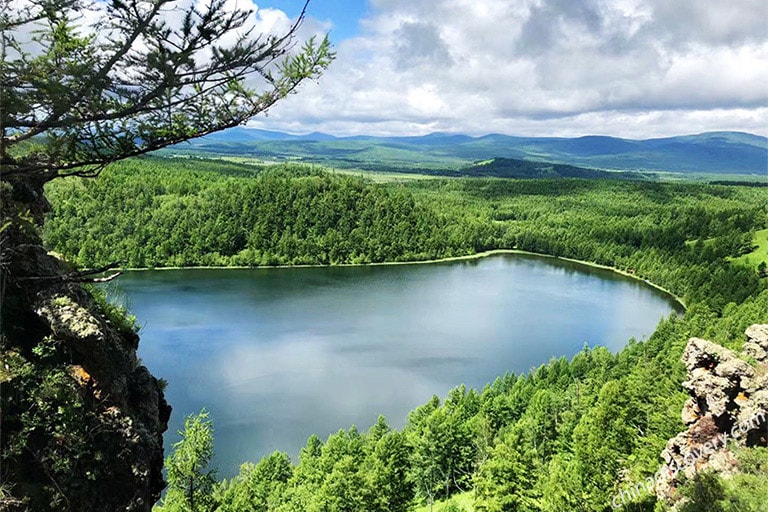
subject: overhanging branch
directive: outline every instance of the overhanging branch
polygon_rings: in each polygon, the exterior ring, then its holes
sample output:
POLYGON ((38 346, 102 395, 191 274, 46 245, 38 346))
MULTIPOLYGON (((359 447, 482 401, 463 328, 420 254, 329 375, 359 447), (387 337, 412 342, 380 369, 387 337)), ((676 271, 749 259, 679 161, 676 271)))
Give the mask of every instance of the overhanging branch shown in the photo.
POLYGON ((47 282, 51 284, 66 283, 97 283, 110 281, 118 277, 123 272, 116 272, 104 277, 92 277, 116 268, 120 266, 120 262, 114 262, 107 265, 93 269, 71 272, 66 274, 49 276, 21 276, 14 279, 18 281, 24 281, 47 282))

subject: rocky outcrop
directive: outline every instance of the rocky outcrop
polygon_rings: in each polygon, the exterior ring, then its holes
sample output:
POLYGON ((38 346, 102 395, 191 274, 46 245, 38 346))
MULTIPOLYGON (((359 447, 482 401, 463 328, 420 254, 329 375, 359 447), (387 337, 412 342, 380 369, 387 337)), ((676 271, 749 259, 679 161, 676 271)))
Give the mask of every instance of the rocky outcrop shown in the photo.
POLYGON ((708 470, 725 476, 738 472, 738 462, 732 451, 734 447, 768 446, 768 325, 754 325, 746 330, 747 339, 743 351, 744 359, 732 351, 712 342, 697 338, 690 339, 682 357, 689 377, 683 384, 690 396, 683 408, 682 418, 688 429, 670 440, 662 453, 664 464, 655 485, 657 497, 673 504, 678 500, 676 488, 682 477, 691 478, 698 472, 708 470))
POLYGON ((758 324, 750 326, 746 331, 748 341, 744 347, 744 351, 746 355, 753 358, 757 361, 768 363, 768 324, 758 324))
POLYGON ((36 231, 46 204, 41 189, 21 182, 14 188, 3 182, 0 190, 2 211, 0 255, 0 295, 2 299, 0 341, 0 396, 2 407, 0 438, 0 511, 150 511, 165 485, 162 474, 163 439, 170 413, 159 383, 137 359, 138 335, 119 313, 105 306, 73 278, 73 270, 44 250, 36 231))

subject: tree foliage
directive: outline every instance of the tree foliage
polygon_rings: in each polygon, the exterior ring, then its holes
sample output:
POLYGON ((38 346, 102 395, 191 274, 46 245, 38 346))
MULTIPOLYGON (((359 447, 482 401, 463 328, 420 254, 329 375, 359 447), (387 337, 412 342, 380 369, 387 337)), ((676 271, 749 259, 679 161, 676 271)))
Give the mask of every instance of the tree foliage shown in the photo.
POLYGON ((106 171, 98 180, 59 180, 47 188, 55 209, 45 229, 49 246, 83 266, 94 267, 118 260, 128 267, 323 264, 362 263, 429 259, 470 254, 483 250, 494 235, 493 225, 416 202, 411 193, 399 187, 388 187, 349 176, 333 175, 305 167, 235 168, 235 175, 224 172, 228 164, 199 160, 146 159, 126 162, 106 171))
POLYGON ((197 415, 186 417, 183 430, 179 432, 181 439, 174 445, 172 454, 166 458, 165 467, 167 472, 168 484, 167 492, 160 506, 156 508, 161 512, 207 512, 213 510, 213 499, 212 494, 215 481, 215 470, 207 468, 213 455, 213 428, 207 412, 203 411, 197 415))
MULTIPOLYGON (((252 14, 228 0, 189 2, 177 0, 0 0, 0 325, 0 366, 4 367, 1 383, 12 382, 13 392, 2 392, 0 443, 0 508, 19 510, 147 510, 162 492, 162 434, 169 414, 160 385, 136 359, 137 339, 130 321, 114 308, 101 308, 77 283, 92 281, 93 273, 74 271, 43 248, 38 230, 48 206, 42 186, 62 175, 94 176, 111 163, 242 123, 294 92, 303 81, 317 78, 334 58, 328 39, 309 38, 300 46, 297 35, 305 12, 282 34, 262 34, 255 32, 252 14), (78 321, 60 309, 83 309, 103 331, 97 345, 83 341, 85 331, 63 329, 57 324, 78 321), (48 315, 40 305, 51 304, 59 308, 48 315)), ((208 498, 208 488, 196 490, 195 510, 208 498)))
POLYGON ((279 35, 254 33, 251 12, 238 8, 226 0, 186 4, 173 0, 117 0, 110 2, 89 2, 85 0, 1 0, 0 19, 0 159, 4 179, 48 181, 61 174, 92 175, 111 162, 165 147, 195 137, 243 123, 296 90, 304 80, 317 78, 334 57, 328 40, 309 39, 295 52, 296 32, 304 17, 304 10, 286 33, 279 35))
MULTIPOLYGON (((258 244, 267 244, 302 226, 324 226, 328 218, 322 205, 351 214, 334 216, 327 226, 339 228, 378 216, 375 203, 361 203, 357 192, 372 187, 392 200, 385 209, 397 212, 400 204, 414 205, 402 220, 416 227, 439 212, 452 222, 437 223, 427 238, 403 238, 402 250, 415 254, 426 240, 481 240, 488 247, 516 247, 615 266, 668 287, 686 299, 687 313, 663 320, 648 341, 632 340, 616 355, 603 348, 586 348, 570 360, 556 359, 523 375, 505 374, 479 392, 458 387, 443 400, 436 397, 412 411, 403 431, 391 430, 381 418, 366 434, 354 428, 333 434, 324 442, 313 435, 293 465, 284 454, 274 454, 255 465, 247 463, 233 480, 216 485, 213 509, 283 511, 409 510, 419 505, 436 510, 448 509, 459 495, 481 511, 605 511, 619 491, 656 473, 664 443, 683 428, 679 414, 686 396, 680 385, 686 374, 680 358, 688 337, 699 336, 738 349, 748 324, 768 320, 768 291, 756 271, 734 261, 753 231, 766 225, 762 197, 750 189, 684 184, 475 180, 376 185, 354 178, 328 176, 313 170, 256 170, 242 167, 225 172, 214 163, 189 160, 184 165, 200 167, 176 183, 147 181, 150 171, 134 170, 141 178, 127 187, 110 185, 109 173, 87 193, 64 182, 55 185, 56 212, 65 222, 55 232, 75 231, 77 224, 69 216, 80 208, 109 209, 109 194, 128 188, 141 198, 146 185, 147 211, 153 217, 156 202, 203 196, 208 184, 236 181, 238 185, 222 185, 216 201, 236 212, 251 207, 236 191, 249 188, 251 196, 266 183, 273 187, 270 204, 305 204, 296 190, 311 185, 315 208, 277 209, 282 223, 258 244)), ((726 510, 759 506, 765 501, 751 495, 763 493, 764 453, 745 449, 745 474, 725 483, 713 478, 690 483, 684 491, 703 506, 714 495, 726 510)), ((625 511, 663 509, 650 494, 625 505, 625 511)), ((205 207, 199 224, 214 223, 223 216, 205 207)), ((360 250, 358 238, 343 236, 350 250, 360 250)), ((266 211, 257 217, 268 224, 275 219, 266 211)), ((254 236, 255 225, 247 225, 246 236, 254 236)), ((378 226, 398 225, 390 220, 378 226)))
POLYGON ((719 312, 730 302, 740 302, 761 289, 757 269, 730 263, 733 259, 751 250, 754 233, 768 225, 765 196, 759 189, 716 186, 695 183, 619 182, 576 180, 478 180, 423 180, 410 185, 418 201, 437 202, 445 208, 455 208, 487 217, 502 231, 501 239, 493 242, 500 248, 516 248, 532 252, 587 261, 616 268, 666 288, 689 304, 702 303, 719 312))

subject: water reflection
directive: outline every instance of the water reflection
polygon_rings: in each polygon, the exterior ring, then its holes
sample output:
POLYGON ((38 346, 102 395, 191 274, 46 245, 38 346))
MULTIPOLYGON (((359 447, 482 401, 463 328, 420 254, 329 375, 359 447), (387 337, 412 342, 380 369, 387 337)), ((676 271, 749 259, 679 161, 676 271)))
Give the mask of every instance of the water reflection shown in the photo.
POLYGON ((217 460, 222 476, 230 476, 244 460, 255 460, 278 449, 295 455, 311 433, 323 436, 354 423, 364 430, 383 412, 394 426, 402 426, 408 411, 434 394, 444 396, 450 388, 461 383, 478 388, 507 371, 522 372, 558 356, 572 356, 586 343, 618 350, 632 336, 640 338, 652 332, 657 322, 676 307, 667 297, 641 283, 606 272, 556 260, 516 256, 499 256, 472 262, 429 265, 295 269, 162 271, 131 273, 120 279, 120 288, 144 326, 139 354, 153 373, 169 380, 167 395, 174 408, 168 446, 176 440, 175 433, 186 415, 207 407, 215 423, 217 460))

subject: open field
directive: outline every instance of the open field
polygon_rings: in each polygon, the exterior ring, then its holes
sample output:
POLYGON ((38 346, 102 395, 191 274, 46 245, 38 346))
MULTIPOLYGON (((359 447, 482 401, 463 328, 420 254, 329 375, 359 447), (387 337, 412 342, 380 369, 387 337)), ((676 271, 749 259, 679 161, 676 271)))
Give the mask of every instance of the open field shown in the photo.
POLYGON ((768 266, 768 229, 756 231, 754 239, 755 249, 751 252, 743 255, 733 260, 734 262, 754 268, 762 263, 766 263, 768 266))
POLYGON ((437 502, 431 507, 428 505, 424 505, 418 508, 416 508, 414 512, 475 512, 473 494, 471 491, 455 495, 448 500, 437 502))

